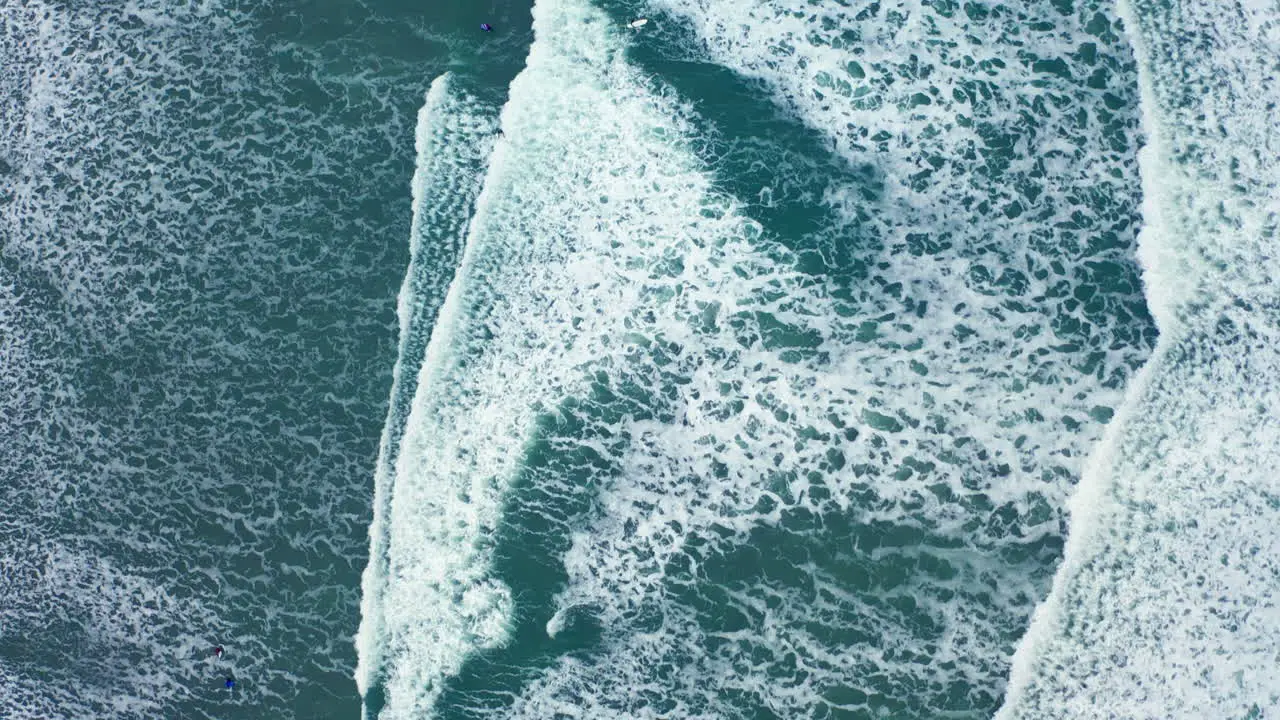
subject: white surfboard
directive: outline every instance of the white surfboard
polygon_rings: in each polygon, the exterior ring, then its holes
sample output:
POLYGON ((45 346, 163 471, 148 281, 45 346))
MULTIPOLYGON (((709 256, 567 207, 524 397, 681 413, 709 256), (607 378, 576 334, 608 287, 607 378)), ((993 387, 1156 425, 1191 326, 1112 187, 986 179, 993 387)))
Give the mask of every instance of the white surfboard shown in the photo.
POLYGON ((640 18, 630 22, 628 26, 634 29, 638 29, 644 26, 649 22, 647 18, 640 18))

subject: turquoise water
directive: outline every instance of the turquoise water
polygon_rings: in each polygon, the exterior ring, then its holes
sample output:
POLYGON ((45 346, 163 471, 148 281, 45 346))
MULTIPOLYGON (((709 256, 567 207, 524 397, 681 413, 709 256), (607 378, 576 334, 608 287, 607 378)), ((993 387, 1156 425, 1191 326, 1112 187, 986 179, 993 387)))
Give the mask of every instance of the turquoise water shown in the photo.
POLYGON ((1274 633, 1269 430, 1274 416, 1270 248, 1278 218, 1270 70, 1278 26, 1266 8, 1050 0, 1014 4, 934 1, 547 0, 435 5, 388 1, 55 3, 5 3, 0 42, 0 329, 0 714, 17 718, 710 718, 1263 717, 1275 709, 1274 633))
MULTIPOLYGON (((427 17, 408 4, 316 3, 16 2, 0 8, 0 302, 4 416, 0 471, 0 717, 337 718, 359 715, 352 637, 359 623, 359 575, 366 562, 373 464, 396 350, 394 300, 406 268, 415 117, 432 77, 461 61, 503 86, 524 54, 480 43, 468 13, 427 17), (222 688, 226 674, 239 680, 234 694, 222 688), (210 657, 217 643, 228 649, 221 663, 210 657)), ((491 15, 517 25, 526 14, 495 6, 491 15)))
MULTIPOLYGON (((1133 60, 1115 25, 1095 8, 1044 8, 1052 22, 1007 12, 926 12, 927 21, 882 9, 603 5, 555 0, 536 4, 529 63, 513 83, 466 232, 466 251, 434 327, 407 415, 393 413, 400 442, 384 460, 359 645, 367 715, 382 717, 987 717, 999 707, 1015 647, 1061 556, 1067 498, 1087 454, 1155 340, 1132 255, 1139 214, 1137 88, 1133 60), (1056 52, 1050 59, 1027 55, 1024 34, 1056 52), (1019 38, 990 50, 977 33, 1019 38), (625 24, 640 13, 652 22, 638 33, 625 24)), ((455 75, 440 81, 440 100, 427 103, 422 121, 437 134, 474 115, 455 75)))

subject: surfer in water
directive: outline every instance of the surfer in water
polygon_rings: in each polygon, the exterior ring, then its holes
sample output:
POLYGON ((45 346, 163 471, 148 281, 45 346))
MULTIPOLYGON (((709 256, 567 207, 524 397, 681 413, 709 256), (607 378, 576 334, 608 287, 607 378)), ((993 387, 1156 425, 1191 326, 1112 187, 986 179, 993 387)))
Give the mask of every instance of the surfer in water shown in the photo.
POLYGON ((485 32, 491 32, 493 28, 490 24, 486 23, 480 23, 480 29, 485 32))
POLYGON ((213 650, 214 658, 221 659, 224 653, 224 650, 222 646, 216 646, 213 650))
POLYGON ((235 684, 235 680, 230 677, 226 677, 225 682, 225 687, 230 690, 234 689, 235 684))

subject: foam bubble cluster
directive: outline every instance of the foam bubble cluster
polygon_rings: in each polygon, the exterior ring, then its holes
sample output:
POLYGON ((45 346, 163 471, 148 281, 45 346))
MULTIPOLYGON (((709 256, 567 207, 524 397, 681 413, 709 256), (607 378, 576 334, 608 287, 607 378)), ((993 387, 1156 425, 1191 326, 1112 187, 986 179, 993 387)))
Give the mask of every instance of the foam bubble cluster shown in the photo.
POLYGON ((1177 4, 1125 3, 1126 21, 1141 63, 1145 118, 1151 139, 1142 163, 1147 193, 1141 256, 1162 333, 1160 346, 1103 444, 1073 505, 1074 531, 1062 569, 1018 656, 1004 718, 1094 717, 1268 717, 1280 709, 1272 668, 1280 641, 1277 572, 1277 413, 1280 403, 1280 363, 1276 355, 1274 253, 1280 209, 1280 164, 1276 159, 1274 58, 1280 45, 1280 19, 1275 10, 1256 3, 1177 4))
POLYGON ((386 57, 369 67, 349 66, 394 25, 369 16, 334 38, 317 38, 309 19, 270 3, 152 2, 65 3, 0 1, 0 401, 0 713, 8 717, 220 717, 237 704, 279 718, 359 703, 350 679, 368 506, 366 482, 394 350, 394 319, 389 309, 404 261, 412 118, 432 64, 386 57), (236 693, 224 692, 224 671, 240 678, 236 693), (221 665, 209 657, 214 643, 229 648, 221 665))
POLYGON ((981 10, 877 2, 865 10, 800 11, 771 3, 675 4, 637 35, 616 17, 578 0, 544 0, 535 5, 536 42, 512 90, 458 275, 434 332, 401 448, 391 506, 386 612, 422 619, 404 636, 378 708, 382 718, 441 717, 820 717, 991 712, 998 702, 1013 647, 1058 558, 1067 493, 1132 369, 1146 357, 1153 335, 1130 261, 1136 213, 1136 98, 1123 79, 1133 68, 1111 21, 1091 7, 981 10), (722 113, 663 68, 678 60, 687 77, 752 76, 742 104, 722 113), (682 23, 696 31, 697 42, 659 29, 682 23), (1054 54, 1031 57, 1024 34, 1054 54))

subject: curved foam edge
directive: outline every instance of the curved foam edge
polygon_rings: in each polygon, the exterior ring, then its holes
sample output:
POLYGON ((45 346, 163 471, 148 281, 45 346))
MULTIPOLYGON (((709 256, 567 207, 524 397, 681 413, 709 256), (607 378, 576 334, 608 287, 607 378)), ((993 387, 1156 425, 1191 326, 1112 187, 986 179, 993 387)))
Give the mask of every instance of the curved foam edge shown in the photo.
MULTIPOLYGON (((1012 720, 1014 709, 1021 701, 1035 671, 1039 652, 1057 630, 1063 619, 1063 602, 1069 578, 1078 572, 1099 532, 1100 513, 1112 475, 1120 432, 1131 420, 1167 345, 1167 340, 1148 361, 1134 379, 1112 421, 1087 462, 1079 483, 1069 502, 1071 524, 1061 564, 1055 574, 1049 594, 1036 608, 1012 658, 1005 698, 995 720, 1012 720)), ((1174 324, 1173 300, 1163 270, 1167 265, 1164 254, 1156 250, 1168 229, 1164 223, 1156 180, 1160 163, 1158 154, 1160 128, 1154 117, 1155 97, 1147 76, 1147 49, 1136 29, 1136 19, 1128 0, 1117 0, 1116 5, 1138 62, 1143 128, 1148 143, 1139 152, 1139 170, 1143 184, 1143 227, 1139 232, 1139 255, 1144 271, 1143 279, 1149 306, 1165 338, 1174 324)))
POLYGON ((417 161, 411 185, 413 216, 410 231, 410 260, 397 302, 400 337, 387 417, 384 424, 374 479, 374 515, 369 530, 371 558, 362 577, 361 626, 356 638, 358 661, 355 676, 359 691, 364 697, 382 671, 383 600, 388 580, 390 531, 388 523, 402 438, 416 396, 430 338, 437 332, 437 317, 453 279, 440 274, 460 265, 466 234, 497 129, 496 112, 458 88, 457 79, 449 72, 434 79, 418 115, 415 142, 417 161))
MULTIPOLYGON (((1151 717, 1266 716, 1278 700, 1250 671, 1280 634, 1263 612, 1238 612, 1240 606, 1261 608, 1279 588, 1263 581, 1268 571, 1255 560, 1259 548, 1276 545, 1270 511, 1257 505, 1277 488, 1265 475, 1276 462, 1268 419, 1280 401, 1274 346, 1277 331, 1265 310, 1269 303, 1255 278, 1251 251, 1265 248, 1267 203, 1248 198, 1248 188, 1276 189, 1275 168, 1235 161, 1250 150, 1232 141, 1226 125, 1201 128, 1187 122, 1224 123, 1248 136, 1253 118, 1227 118, 1225 111, 1249 112, 1214 97, 1203 100, 1211 110, 1196 117, 1197 101, 1171 107, 1156 85, 1160 61, 1176 70, 1185 57, 1153 57, 1147 33, 1185 32, 1169 42, 1187 42, 1201 28, 1147 27, 1132 0, 1116 3, 1138 60, 1146 145, 1140 153, 1144 192, 1144 220, 1139 252, 1149 304, 1162 332, 1156 352, 1138 376, 1108 433, 1095 451, 1071 505, 1071 526, 1065 558, 1015 655, 1000 720, 1110 715, 1151 717), (1203 131, 1209 138, 1201 156, 1191 152, 1203 131)), ((1215 83, 1229 97, 1251 81, 1243 64, 1239 78, 1209 67, 1211 79, 1191 73, 1190 93, 1198 80, 1215 83)), ((1245 14, 1190 6, 1149 10, 1193 23, 1219 11, 1233 25, 1245 14)), ((1253 49, 1218 46, 1203 57, 1223 58, 1253 49)))

